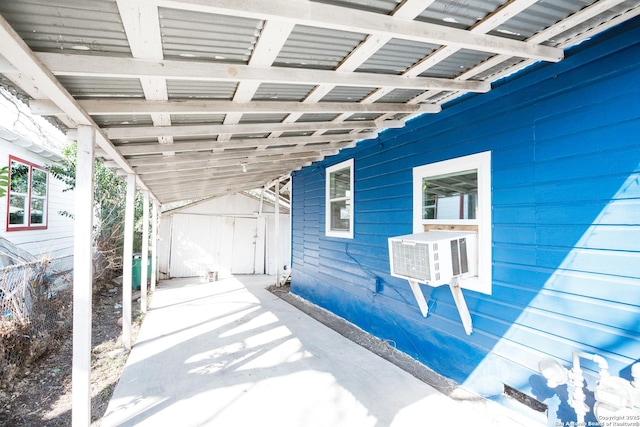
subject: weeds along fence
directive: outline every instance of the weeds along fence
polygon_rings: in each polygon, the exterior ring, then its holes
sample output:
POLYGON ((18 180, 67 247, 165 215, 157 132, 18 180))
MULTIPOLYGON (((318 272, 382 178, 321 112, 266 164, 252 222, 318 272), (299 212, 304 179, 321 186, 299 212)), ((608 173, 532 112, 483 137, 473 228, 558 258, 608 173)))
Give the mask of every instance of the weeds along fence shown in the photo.
POLYGON ((19 370, 41 356, 57 338, 72 326, 72 289, 73 255, 56 258, 45 258, 0 269, 0 384, 11 380, 19 370))

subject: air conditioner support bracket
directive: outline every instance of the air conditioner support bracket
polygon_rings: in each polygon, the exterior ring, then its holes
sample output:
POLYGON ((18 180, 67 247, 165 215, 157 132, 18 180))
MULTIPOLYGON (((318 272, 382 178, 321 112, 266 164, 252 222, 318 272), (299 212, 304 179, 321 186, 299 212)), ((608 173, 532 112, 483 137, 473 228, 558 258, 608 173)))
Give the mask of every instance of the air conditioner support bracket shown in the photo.
POLYGON ((453 277, 449 284, 455 303, 459 312, 462 323, 466 333, 468 335, 472 334, 472 320, 461 289, 458 281, 457 277, 453 277))
MULTIPOLYGON (((453 277, 450 282, 449 285, 465 331, 468 336, 472 333, 472 320, 461 289, 457 277, 453 277)), ((408 280, 409 284, 423 316, 423 317, 427 317, 428 313, 428 305, 418 282, 413 280, 408 280)))
POLYGON ((427 317, 428 313, 428 306, 421 289, 419 283, 413 280, 408 280, 413 293, 416 300, 423 316, 423 317, 427 317))

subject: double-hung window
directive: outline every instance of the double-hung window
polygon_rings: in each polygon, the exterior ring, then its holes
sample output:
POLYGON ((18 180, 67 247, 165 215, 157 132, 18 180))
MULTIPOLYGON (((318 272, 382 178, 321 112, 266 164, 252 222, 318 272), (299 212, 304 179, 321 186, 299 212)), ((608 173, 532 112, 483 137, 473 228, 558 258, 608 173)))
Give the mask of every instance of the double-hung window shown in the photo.
POLYGON ((477 258, 477 274, 460 280, 461 287, 488 294, 491 294, 492 270, 491 220, 491 152, 481 153, 416 167, 413 171, 413 224, 415 233, 433 230, 453 230, 477 233, 477 248, 471 251, 477 258))
POLYGON ((354 163, 353 158, 330 167, 326 168, 326 214, 325 231, 326 235, 332 237, 353 238, 354 210, 353 212, 354 163))
POLYGON ((29 162, 10 156, 9 161, 10 165, 9 178, 7 231, 11 231, 31 229, 42 229, 47 227, 47 214, 48 172, 43 168, 29 162))

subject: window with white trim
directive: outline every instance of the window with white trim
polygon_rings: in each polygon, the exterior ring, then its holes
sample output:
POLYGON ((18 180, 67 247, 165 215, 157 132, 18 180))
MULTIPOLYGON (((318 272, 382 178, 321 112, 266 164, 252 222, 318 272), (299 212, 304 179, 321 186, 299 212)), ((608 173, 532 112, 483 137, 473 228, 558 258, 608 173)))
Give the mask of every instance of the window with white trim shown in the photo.
POLYGON ((10 166, 9 177, 7 221, 7 231, 13 231, 31 229, 42 229, 47 227, 47 213, 48 203, 47 199, 48 187, 48 172, 43 168, 29 162, 10 156, 9 160, 10 166))
POLYGON ((354 211, 353 213, 354 162, 353 158, 330 167, 326 168, 326 209, 325 234, 330 237, 353 238, 354 211))
POLYGON ((414 168, 413 173, 413 224, 415 233, 433 230, 457 230, 477 233, 477 273, 471 277, 461 278, 460 283, 462 288, 490 294, 492 285, 491 202, 491 151, 425 165, 414 168))

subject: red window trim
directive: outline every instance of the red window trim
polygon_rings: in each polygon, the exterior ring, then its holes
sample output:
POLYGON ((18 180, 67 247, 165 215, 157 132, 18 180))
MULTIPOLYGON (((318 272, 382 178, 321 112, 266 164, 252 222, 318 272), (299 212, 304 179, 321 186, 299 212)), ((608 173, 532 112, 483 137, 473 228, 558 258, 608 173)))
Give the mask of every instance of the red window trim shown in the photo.
POLYGON ((10 227, 9 221, 10 219, 11 181, 10 183, 11 177, 10 175, 9 185, 7 189, 7 201, 6 220, 5 224, 7 232, 31 230, 41 230, 48 229, 49 190, 49 173, 46 168, 35 163, 24 160, 15 156, 9 155, 9 169, 11 172, 11 165, 12 161, 18 162, 23 164, 29 166, 29 199, 27 202, 27 206, 29 207, 28 224, 25 226, 10 227), (31 217, 30 213, 31 205, 32 177, 34 168, 44 171, 47 175, 47 186, 45 200, 45 211, 44 213, 45 225, 31 225, 31 217))

